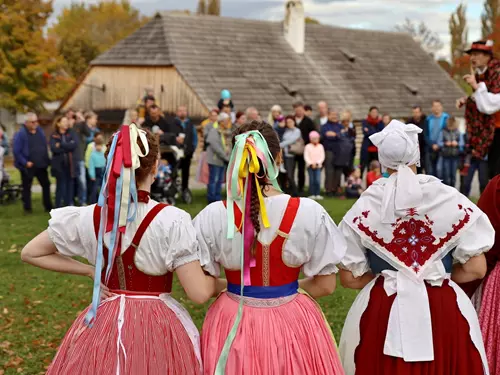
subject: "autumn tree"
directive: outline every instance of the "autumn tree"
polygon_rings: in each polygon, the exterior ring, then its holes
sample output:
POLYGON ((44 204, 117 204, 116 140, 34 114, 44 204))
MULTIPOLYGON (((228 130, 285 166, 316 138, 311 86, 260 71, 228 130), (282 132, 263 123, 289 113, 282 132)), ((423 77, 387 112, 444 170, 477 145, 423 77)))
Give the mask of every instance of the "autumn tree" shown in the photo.
POLYGON ((451 45, 450 43, 451 51, 451 60, 453 61, 458 58, 462 55, 464 50, 466 50, 468 42, 468 35, 466 13, 466 6, 460 3, 454 13, 450 16, 449 23, 449 28, 451 39, 451 45))
POLYGON ((43 102, 59 99, 68 87, 68 82, 51 79, 58 75, 62 68, 62 60, 58 56, 57 49, 54 41, 45 38, 43 30, 52 11, 52 2, 43 0, 2 0, 0 6, 0 106, 11 111, 43 110, 43 102))
POLYGON ((493 33, 496 22, 500 14, 500 0, 485 0, 484 5, 484 10, 481 16, 482 30, 482 37, 485 39, 489 37, 493 33))
POLYGON ((199 15, 203 15, 207 14, 207 9, 206 0, 199 0, 198 4, 197 13, 199 15))
POLYGON ((320 22, 316 19, 308 16, 306 18, 305 16, 305 21, 306 25, 307 23, 312 24, 320 24, 320 22))
POLYGON ((207 14, 212 15, 220 16, 221 11, 220 6, 220 0, 208 0, 208 3, 207 14))
POLYGON ((49 34, 57 40, 57 45, 60 53, 65 59, 67 71, 76 78, 83 73, 93 59, 106 50, 141 27, 148 19, 142 16, 137 9, 133 8, 128 0, 115 0, 107 1, 101 0, 96 4, 73 3, 62 11, 53 27, 49 30, 49 34))
POLYGON ((420 44, 423 49, 428 53, 433 56, 439 51, 443 48, 443 44, 438 34, 432 31, 423 21, 418 24, 406 18, 404 23, 397 25, 395 28, 397 31, 407 33, 411 35, 416 42, 420 44))

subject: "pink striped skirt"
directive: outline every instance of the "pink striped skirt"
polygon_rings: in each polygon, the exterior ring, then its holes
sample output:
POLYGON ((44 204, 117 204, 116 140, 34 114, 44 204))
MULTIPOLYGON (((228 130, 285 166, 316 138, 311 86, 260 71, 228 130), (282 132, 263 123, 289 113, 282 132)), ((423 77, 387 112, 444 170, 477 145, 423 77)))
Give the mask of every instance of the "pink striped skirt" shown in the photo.
POLYGON ((83 322, 88 309, 80 314, 66 335, 47 373, 49 375, 137 375, 141 374, 154 375, 176 374, 197 375, 201 374, 201 365, 198 332, 185 309, 166 293, 159 296, 141 296, 120 294, 103 301, 99 307, 93 327, 89 329, 83 322))
POLYGON ((484 341, 490 374, 500 374, 500 263, 499 261, 493 270, 483 283, 482 300, 479 315, 479 320, 484 341))
MULTIPOLYGON (((230 351, 225 373, 229 375, 261 375, 265 374, 280 375, 335 375, 344 374, 332 334, 317 303, 302 293, 293 296, 275 299, 264 300, 245 297, 242 319, 230 351)), ((204 374, 213 375, 220 355, 228 334, 232 327, 238 311, 238 297, 230 293, 223 293, 211 306, 205 319, 202 332, 202 356, 204 367, 204 374)))

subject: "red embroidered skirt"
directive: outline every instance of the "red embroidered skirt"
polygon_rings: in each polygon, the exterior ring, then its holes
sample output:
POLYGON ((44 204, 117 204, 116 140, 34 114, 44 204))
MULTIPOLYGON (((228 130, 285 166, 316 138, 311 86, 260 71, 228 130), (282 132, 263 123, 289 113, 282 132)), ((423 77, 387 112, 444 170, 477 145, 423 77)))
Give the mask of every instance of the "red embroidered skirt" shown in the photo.
POLYGON ((388 296, 383 287, 384 278, 380 277, 371 291, 369 305, 361 317, 360 326, 360 342, 355 352, 356 375, 483 375, 483 367, 480 355, 470 337, 468 322, 461 313, 457 304, 455 293, 446 280, 442 287, 433 287, 427 284, 431 316, 434 347, 434 361, 428 362, 406 362, 401 358, 384 355, 383 351, 391 308, 396 295, 388 296))

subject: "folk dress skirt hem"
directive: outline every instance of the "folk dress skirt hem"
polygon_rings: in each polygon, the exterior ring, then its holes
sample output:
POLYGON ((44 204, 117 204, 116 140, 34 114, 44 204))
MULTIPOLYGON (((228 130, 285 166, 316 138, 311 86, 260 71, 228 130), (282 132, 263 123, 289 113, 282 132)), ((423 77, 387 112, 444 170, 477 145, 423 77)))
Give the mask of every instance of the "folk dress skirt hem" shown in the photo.
MULTIPOLYGON (((300 293, 283 304, 274 305, 272 300, 265 300, 265 306, 244 305, 242 319, 230 350, 225 374, 260 375, 264 374, 283 375, 339 375, 344 374, 340 361, 333 336, 317 303, 308 296, 300 293)), ((222 293, 210 308, 204 322, 201 339, 204 374, 213 375, 224 344, 236 318, 239 302, 227 293, 222 293)))
POLYGON ((51 365, 48 370, 47 375, 135 375, 139 374, 158 375, 198 375, 202 373, 199 345, 199 334, 185 309, 166 293, 158 296, 135 296, 117 295, 102 302, 97 311, 97 315, 92 328, 87 327, 84 322, 88 308, 80 314, 65 336, 51 365))
MULTIPOLYGON (((359 344, 348 343, 355 338, 350 333, 348 325, 352 325, 348 315, 341 340, 341 352, 347 375, 482 375, 488 372, 480 352, 472 338, 474 327, 470 326, 457 301, 457 290, 463 293, 458 287, 452 288, 450 280, 445 280, 440 288, 426 284, 431 316, 434 351, 434 360, 425 362, 405 362, 404 359, 383 354, 390 313, 396 294, 387 297, 384 287, 384 278, 380 277, 372 282, 368 302, 362 291, 358 297, 362 299, 366 307, 359 321, 359 344), (348 356, 354 345, 354 366, 350 365, 348 356), (345 349, 350 346, 349 350, 345 349)), ((354 311, 348 314, 356 315, 354 311)))

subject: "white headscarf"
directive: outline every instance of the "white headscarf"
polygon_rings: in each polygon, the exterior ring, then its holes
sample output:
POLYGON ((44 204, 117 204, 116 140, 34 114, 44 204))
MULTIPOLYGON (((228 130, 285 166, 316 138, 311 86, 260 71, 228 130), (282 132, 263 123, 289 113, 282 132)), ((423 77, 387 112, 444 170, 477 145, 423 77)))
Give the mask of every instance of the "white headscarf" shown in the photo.
POLYGON ((392 120, 384 129, 384 130, 369 137, 373 144, 378 147, 379 161, 384 169, 390 168, 398 172, 390 176, 384 190, 381 215, 382 223, 394 223, 396 217, 395 210, 404 210, 418 206, 422 199, 422 192, 417 175, 408 167, 414 165, 419 165, 420 159, 420 154, 418 138, 418 134, 423 130, 414 124, 405 124, 396 120, 392 120))

